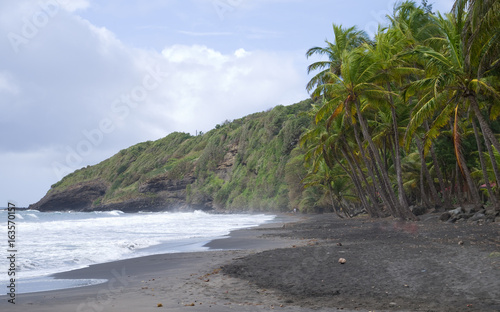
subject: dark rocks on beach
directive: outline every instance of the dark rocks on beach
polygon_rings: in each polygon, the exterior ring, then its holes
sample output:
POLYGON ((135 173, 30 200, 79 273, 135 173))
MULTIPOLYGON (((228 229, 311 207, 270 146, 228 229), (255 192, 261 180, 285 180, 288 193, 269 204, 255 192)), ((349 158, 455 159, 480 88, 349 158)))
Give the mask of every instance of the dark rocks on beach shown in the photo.
POLYGON ((451 223, 467 221, 468 222, 500 222, 499 218, 496 217, 500 215, 500 211, 492 209, 487 210, 483 208, 478 209, 477 207, 472 206, 464 208, 460 207, 445 212, 440 215, 439 220, 444 222, 451 223))
POLYGON ((449 212, 445 212, 442 214, 441 215, 439 219, 444 222, 449 220, 451 218, 451 214, 449 212))
POLYGON ((418 216, 423 215, 427 212, 427 208, 423 206, 411 206, 410 209, 415 216, 418 216))

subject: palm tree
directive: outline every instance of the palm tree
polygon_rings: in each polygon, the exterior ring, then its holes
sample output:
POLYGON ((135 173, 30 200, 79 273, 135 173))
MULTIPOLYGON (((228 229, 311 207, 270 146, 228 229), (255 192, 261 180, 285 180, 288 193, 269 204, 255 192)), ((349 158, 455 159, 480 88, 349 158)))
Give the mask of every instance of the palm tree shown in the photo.
POLYGON ((314 56, 312 55, 327 56, 329 61, 317 61, 308 66, 308 74, 317 70, 321 70, 308 83, 306 87, 307 91, 312 91, 316 86, 324 84, 328 82, 327 73, 331 72, 336 75, 340 75, 341 61, 341 56, 344 51, 350 51, 355 48, 360 46, 365 43, 370 42, 368 35, 363 31, 357 30, 356 26, 348 28, 344 28, 340 25, 333 24, 334 42, 325 41, 327 45, 326 47, 314 47, 308 50, 306 53, 307 58, 314 56))
MULTIPOLYGON (((387 170, 383 164, 377 147, 373 141, 366 118, 362 115, 362 106, 367 103, 367 98, 377 102, 384 99, 392 93, 384 89, 379 86, 374 82, 380 69, 379 63, 374 60, 372 53, 361 47, 350 52, 344 51, 341 57, 341 61, 340 76, 330 72, 326 74, 328 83, 318 86, 315 90, 313 94, 318 95, 323 95, 328 100, 318 112, 316 116, 317 121, 325 118, 328 112, 335 112, 329 117, 330 119, 343 112, 347 117, 351 119, 354 130, 354 134, 363 158, 371 158, 373 161, 373 170, 378 176, 381 184, 378 189, 379 190, 384 202, 393 215, 403 218, 415 219, 415 218, 407 208, 400 205, 397 200, 389 178, 387 170), (364 146, 357 134, 360 131, 368 146, 368 156, 363 155, 364 146)), ((368 170, 371 166, 367 165, 368 170)))
MULTIPOLYGON (((418 126, 426 120, 433 118, 434 122, 429 131, 427 137, 428 142, 436 137, 439 133, 438 129, 448 124, 449 118, 454 115, 454 125, 455 147, 459 166, 467 181, 475 202, 479 201, 477 189, 468 173, 460 148, 459 125, 460 116, 466 112, 469 105, 473 111, 474 116, 479 122, 482 132, 498 151, 500 145, 479 108, 479 96, 486 96, 500 98, 500 95, 491 84, 487 76, 479 76, 478 72, 482 72, 478 67, 481 63, 486 61, 476 57, 468 56, 462 41, 465 21, 465 16, 459 14, 455 15, 449 14, 445 18, 439 14, 436 20, 441 32, 441 36, 432 39, 442 44, 442 48, 438 50, 429 47, 419 46, 415 50, 426 62, 428 77, 415 82, 413 87, 427 90, 426 94, 421 100, 409 126, 410 133, 414 132, 418 126)), ((489 57, 488 49, 484 48, 482 53, 484 57, 489 57)))

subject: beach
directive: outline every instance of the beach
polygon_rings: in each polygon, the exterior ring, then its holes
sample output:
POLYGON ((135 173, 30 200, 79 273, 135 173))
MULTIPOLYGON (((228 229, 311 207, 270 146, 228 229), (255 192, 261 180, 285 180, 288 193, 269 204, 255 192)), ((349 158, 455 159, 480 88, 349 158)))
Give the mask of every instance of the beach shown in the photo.
POLYGON ((438 221, 439 214, 425 215, 420 222, 408 223, 390 219, 377 220, 360 217, 349 220, 339 218, 331 214, 291 217, 284 223, 266 224, 255 228, 233 231, 228 238, 215 240, 208 244, 211 250, 203 252, 165 254, 124 260, 95 265, 82 269, 56 274, 56 278, 76 279, 81 278, 108 279, 106 283, 85 287, 17 295, 15 305, 8 303, 7 296, 0 296, 1 311, 180 311, 463 311, 500 311, 500 227, 497 223, 451 224, 438 221), (338 262, 340 258, 347 260, 343 265, 338 262))

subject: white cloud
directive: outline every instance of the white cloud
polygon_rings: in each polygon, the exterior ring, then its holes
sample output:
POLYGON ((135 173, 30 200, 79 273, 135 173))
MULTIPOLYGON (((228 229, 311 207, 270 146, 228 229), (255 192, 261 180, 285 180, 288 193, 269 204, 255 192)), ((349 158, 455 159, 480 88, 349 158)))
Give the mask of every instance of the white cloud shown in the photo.
POLYGON ((175 103, 175 109, 165 114, 178 121, 180 128, 186 129, 192 132, 196 129, 206 131, 225 119, 233 119, 280 104, 289 104, 304 98, 302 83, 294 63, 293 57, 284 53, 279 55, 260 51, 247 52, 243 49, 239 49, 230 54, 224 54, 204 46, 190 46, 177 45, 164 49, 162 53, 172 68, 168 84, 170 89, 178 92, 169 92, 168 98, 170 103, 175 103))
POLYGON ((80 10, 84 10, 90 7, 90 2, 87 0, 55 0, 56 2, 60 4, 62 8, 70 12, 72 12, 80 10))

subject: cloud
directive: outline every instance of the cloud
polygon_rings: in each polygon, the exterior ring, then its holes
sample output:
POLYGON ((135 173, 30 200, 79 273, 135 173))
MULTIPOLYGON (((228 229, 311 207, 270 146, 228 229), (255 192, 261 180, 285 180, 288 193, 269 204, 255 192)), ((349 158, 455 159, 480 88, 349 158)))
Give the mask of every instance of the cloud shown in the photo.
POLYGON ((56 2, 61 5, 62 8, 70 12, 72 12, 80 10, 84 10, 88 8, 89 8, 90 4, 88 0, 53 0, 51 1, 56 2))
POLYGON ((231 32, 196 32, 179 30, 178 33, 191 36, 200 37, 219 36, 229 36, 234 34, 231 32))
POLYGON ((279 104, 290 104, 305 97, 301 80, 294 63, 293 56, 284 54, 279 55, 261 51, 248 52, 243 49, 239 49, 230 54, 224 54, 204 46, 192 45, 194 46, 176 45, 165 49, 161 52, 169 64, 173 66, 172 75, 169 80, 172 88, 179 91, 169 95, 176 108, 169 114, 174 119, 179 121, 181 127, 193 132, 195 126, 202 130, 208 130, 214 126, 216 122, 241 117, 247 114, 266 109, 279 104))

